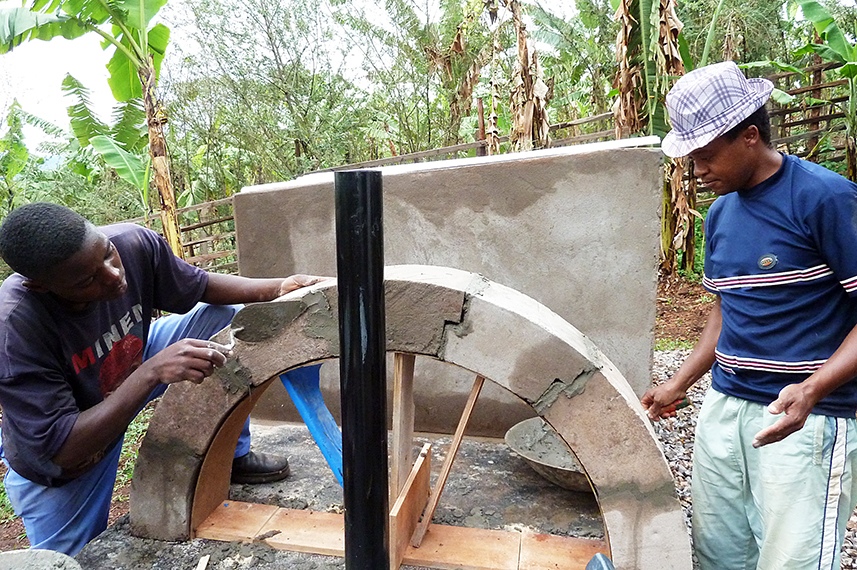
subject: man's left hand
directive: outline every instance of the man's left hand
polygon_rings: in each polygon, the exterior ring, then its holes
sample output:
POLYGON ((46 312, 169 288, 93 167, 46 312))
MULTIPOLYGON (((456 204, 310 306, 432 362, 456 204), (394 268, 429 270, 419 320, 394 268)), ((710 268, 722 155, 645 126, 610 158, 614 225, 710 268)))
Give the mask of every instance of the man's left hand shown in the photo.
POLYGON ((785 413, 774 424, 758 432, 753 440, 753 447, 756 448, 779 441, 802 428, 816 401, 808 395, 802 383, 787 385, 780 392, 777 399, 768 406, 768 411, 775 415, 785 413))
POLYGON ((278 293, 278 297, 286 294, 292 291, 315 284, 332 278, 329 277, 317 276, 300 274, 296 274, 284 279, 280 285, 278 293))

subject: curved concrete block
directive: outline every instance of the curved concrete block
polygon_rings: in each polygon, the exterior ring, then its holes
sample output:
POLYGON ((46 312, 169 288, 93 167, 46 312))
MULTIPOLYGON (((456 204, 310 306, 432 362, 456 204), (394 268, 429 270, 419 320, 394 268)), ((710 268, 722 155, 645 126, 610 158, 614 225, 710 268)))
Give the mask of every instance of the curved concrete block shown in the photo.
MULTIPOLYGON (((527 296, 469 272, 431 266, 399 266, 386 268, 387 351, 421 354, 468 369, 489 379, 523 399, 556 430, 574 451, 593 483, 602 512, 614 564, 620 569, 691 569, 690 545, 671 473, 651 426, 629 384, 589 339, 553 312, 527 296)), ((134 533, 160 539, 189 539, 197 525, 226 497, 232 448, 241 424, 270 380, 289 368, 338 356, 338 331, 335 282, 325 283, 291 293, 273 302, 248 306, 237 315, 231 327, 214 337, 223 342, 235 341, 236 358, 200 385, 171 385, 156 411, 140 451, 132 488, 131 521, 134 533)))

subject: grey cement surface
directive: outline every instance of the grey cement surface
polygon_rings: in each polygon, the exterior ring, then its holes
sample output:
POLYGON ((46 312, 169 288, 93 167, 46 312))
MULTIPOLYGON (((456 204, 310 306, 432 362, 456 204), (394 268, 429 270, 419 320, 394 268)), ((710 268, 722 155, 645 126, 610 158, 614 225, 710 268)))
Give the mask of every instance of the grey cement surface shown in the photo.
POLYGON ((0 570, 81 570, 81 566, 72 558, 64 554, 48 550, 38 549, 27 549, 14 551, 0 552, 0 570))
MULTIPOLYGON (((538 474, 519 456, 511 451, 502 440, 466 438, 462 444, 433 520, 435 523, 478 528, 517 530, 525 528, 538 532, 589 538, 603 538, 603 525, 597 503, 592 494, 569 491, 552 484, 538 474)), ((263 543, 243 544, 196 539, 188 542, 168 542, 132 537, 126 516, 88 545, 76 558, 84 570, 194 569, 202 556, 210 555, 208 570, 221 570, 242 568, 316 570, 345 568, 344 559, 275 550, 263 543)), ((268 425, 253 423, 253 449, 284 454, 290 458, 292 475, 284 482, 261 485, 232 485, 229 499, 318 511, 343 512, 342 491, 304 425, 291 424, 268 425)), ((421 435, 415 438, 415 450, 427 441, 433 442, 432 481, 436 478, 450 441, 450 437, 421 435)))
MULTIPOLYGON (((639 396, 650 385, 660 224, 662 153, 656 149, 617 149, 596 151, 583 145, 552 153, 520 153, 497 162, 493 157, 383 168, 385 265, 418 264, 445 266, 473 272, 534 298, 586 334, 616 365, 639 396)), ((300 273, 336 275, 333 173, 322 173, 279 184, 245 188, 233 197, 240 272, 246 276, 269 277, 300 273)), ((417 430, 452 434, 473 377, 427 359, 417 364, 415 376, 417 430)), ((470 434, 498 436, 531 413, 525 405, 499 387, 488 384, 471 419, 470 434)), ((273 386, 255 408, 254 415, 260 419, 298 421, 298 416, 282 387, 273 386)), ((338 419, 338 364, 332 361, 322 368, 322 390, 338 419)))

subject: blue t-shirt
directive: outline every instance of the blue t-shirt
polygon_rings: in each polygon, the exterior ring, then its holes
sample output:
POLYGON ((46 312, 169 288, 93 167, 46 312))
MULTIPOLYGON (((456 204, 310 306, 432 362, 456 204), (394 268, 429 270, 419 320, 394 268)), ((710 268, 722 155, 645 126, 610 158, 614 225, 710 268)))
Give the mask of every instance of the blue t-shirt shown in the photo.
MULTIPOLYGON (((823 167, 786 155, 777 174, 754 187, 719 197, 707 213, 704 287, 720 296, 723 322, 716 352, 716 363, 712 370, 714 390, 766 405, 773 401, 784 386, 802 381, 826 362, 857 322, 857 185, 823 167)), ((857 406, 857 382, 854 378, 820 401, 812 412, 836 417, 854 417, 857 406)))
MULTIPOLYGON (((141 363, 154 308, 181 314, 191 309, 201 299, 209 280, 206 272, 177 259, 159 234, 132 224, 119 224, 99 228, 114 244, 125 268, 128 290, 121 298, 92 304, 83 311, 70 311, 49 293, 34 292, 23 286, 23 278, 17 274, 8 277, 0 287, 0 405, 3 411, 2 440, 4 456, 15 471, 34 482, 54 487, 80 474, 65 473, 51 461, 65 441, 79 413, 97 404, 110 395, 141 363)), ((101 457, 95 458, 78 469, 84 470, 101 457)))

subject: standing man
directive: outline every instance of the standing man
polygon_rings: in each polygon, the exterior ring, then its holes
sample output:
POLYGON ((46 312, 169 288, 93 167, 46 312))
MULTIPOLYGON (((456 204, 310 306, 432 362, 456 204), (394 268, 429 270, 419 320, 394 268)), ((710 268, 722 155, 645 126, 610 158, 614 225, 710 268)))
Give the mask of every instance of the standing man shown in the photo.
POLYGON ((857 202, 857 185, 817 165, 778 152, 771 147, 769 118, 764 106, 774 87, 769 80, 746 78, 732 61, 699 68, 679 79, 666 98, 673 129, 661 143, 666 156, 693 158, 694 175, 719 196, 707 214, 704 286, 717 297, 696 347, 671 380, 646 392, 641 401, 651 420, 674 415, 674 404, 707 370, 712 369, 712 386, 705 398, 697 423, 692 482, 694 546, 702 569, 838 569, 846 524, 857 503, 857 425, 857 202))
MULTIPOLYGON (((69 208, 47 203, 32 203, 12 211, 0 227, 0 254, 15 272, 0 285, 0 405, 2 409, 2 457, 9 468, 4 483, 14 510, 23 519, 31 545, 73 555, 106 527, 124 431, 140 410, 171 383, 186 381, 198 383, 226 362, 229 350, 206 339, 229 324, 242 303, 268 301, 323 278, 297 275, 284 279, 254 279, 205 272, 178 259, 156 232, 131 224, 96 227, 69 208), (173 314, 151 321, 154 309, 173 314)), ((249 483, 270 482, 288 477, 289 467, 285 458, 250 452, 249 430, 246 424, 233 461, 232 481, 249 483)))

